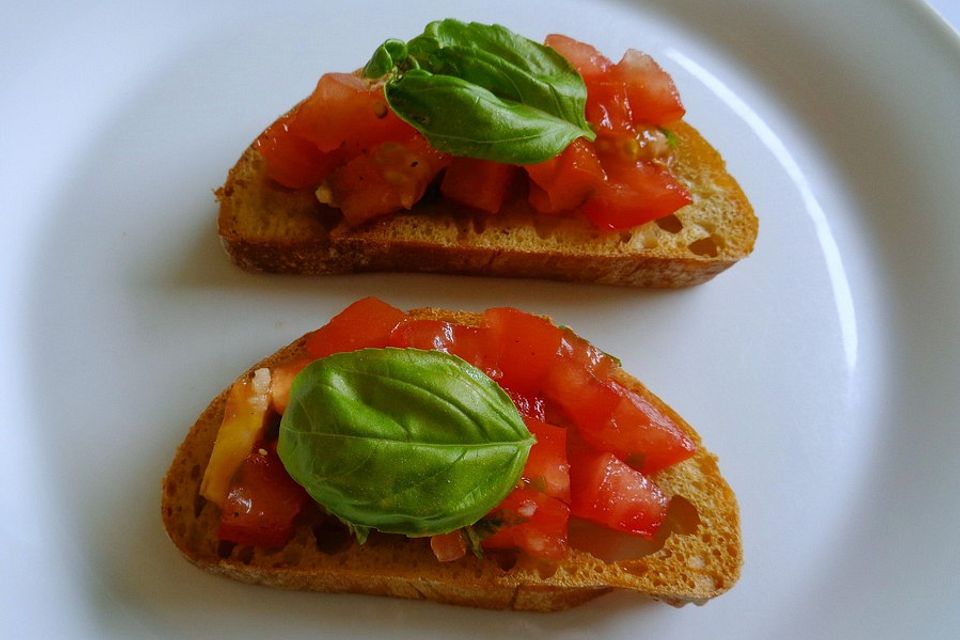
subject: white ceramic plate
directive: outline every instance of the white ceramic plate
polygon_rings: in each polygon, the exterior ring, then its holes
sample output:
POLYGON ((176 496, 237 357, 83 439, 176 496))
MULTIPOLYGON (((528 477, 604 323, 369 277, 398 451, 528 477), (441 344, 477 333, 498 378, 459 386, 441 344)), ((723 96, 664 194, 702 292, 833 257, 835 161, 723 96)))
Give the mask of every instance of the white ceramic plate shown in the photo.
POLYGON ((406 637, 670 638, 955 637, 960 628, 959 498, 960 266, 960 44, 921 4, 905 1, 581 3, 487 1, 437 9, 430 3, 261 3, 102 3, 96 7, 8 6, 0 23, 2 216, 0 384, 4 399, 0 518, 3 637, 406 637), (399 306, 435 305, 473 309, 508 304, 551 314, 612 352, 699 428, 740 498, 746 561, 739 585, 705 607, 670 608, 616 593, 572 611, 550 615, 516 615, 378 598, 277 592, 210 577, 182 560, 162 532, 158 508, 160 479, 179 441, 210 398, 248 364, 318 324, 358 296, 376 294, 399 306), (556 31, 578 36, 617 56, 628 45, 648 49, 675 75, 689 109, 688 119, 722 150, 762 218, 756 254, 710 283, 688 291, 652 292, 561 284, 396 275, 304 279, 246 275, 229 266, 215 238, 213 189, 258 130, 308 91, 321 71, 353 69, 387 36, 412 36, 431 18, 450 16, 500 22, 533 37, 556 31))

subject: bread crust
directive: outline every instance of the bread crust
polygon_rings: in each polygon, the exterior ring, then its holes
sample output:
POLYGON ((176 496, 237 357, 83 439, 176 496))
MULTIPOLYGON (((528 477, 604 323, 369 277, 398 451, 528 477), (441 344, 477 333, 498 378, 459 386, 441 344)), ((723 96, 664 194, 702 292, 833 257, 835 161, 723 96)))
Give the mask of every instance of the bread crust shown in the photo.
MULTIPOLYGON (((620 370, 617 381, 649 399, 680 425, 698 447, 695 456, 656 475, 654 479, 668 496, 682 496, 697 508, 700 524, 692 533, 672 533, 658 550, 638 558, 609 563, 582 551, 571 550, 565 559, 554 564, 522 557, 511 567, 493 559, 468 556, 452 563, 440 563, 433 557, 428 540, 373 533, 365 546, 351 541, 334 549, 324 548, 322 536, 305 523, 299 523, 291 541, 282 549, 268 550, 239 546, 226 549, 217 543, 218 508, 201 497, 198 490, 222 419, 228 388, 210 403, 182 442, 163 481, 161 510, 164 526, 172 541, 188 560, 206 571, 242 581, 289 589, 383 595, 486 608, 540 611, 552 611, 575 606, 616 588, 633 590, 644 596, 677 605, 691 602, 700 604, 730 588, 738 580, 742 558, 738 509, 734 494, 720 474, 715 456, 705 449, 697 433, 670 408, 635 379, 620 370)), ((252 367, 243 375, 250 375, 256 368, 273 366, 305 354, 305 335, 252 367)), ((442 319, 464 324, 478 324, 479 314, 428 309, 411 310, 413 317, 442 319)))
POLYGON ((282 189, 266 177, 264 160, 253 143, 231 170, 217 196, 220 205, 218 227, 225 249, 235 263, 246 270, 313 275, 381 271, 431 272, 504 277, 526 277, 642 287, 681 287, 705 282, 752 252, 759 225, 745 194, 727 170, 719 153, 691 126, 681 121, 671 126, 677 141, 672 172, 688 189, 695 201, 666 219, 623 232, 600 232, 579 216, 546 216, 533 213, 523 196, 510 201, 498 215, 482 214, 442 198, 416 204, 412 211, 402 212, 352 229, 342 222, 339 211, 318 203, 312 191, 282 189))

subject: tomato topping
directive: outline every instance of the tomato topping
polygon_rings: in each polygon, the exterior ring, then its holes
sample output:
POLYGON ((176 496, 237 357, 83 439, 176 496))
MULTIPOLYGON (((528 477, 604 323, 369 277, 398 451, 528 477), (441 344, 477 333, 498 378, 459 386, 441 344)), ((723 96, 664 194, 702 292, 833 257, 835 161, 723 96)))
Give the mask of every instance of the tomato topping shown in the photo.
POLYGON ((642 396, 614 384, 619 400, 607 418, 577 421, 578 432, 585 442, 595 449, 610 452, 645 474, 652 474, 692 456, 696 448, 693 442, 675 422, 642 396))
POLYGON ((433 552, 438 561, 443 562, 448 562, 457 560, 463 557, 466 553, 466 546, 462 532, 459 529, 447 534, 431 536, 430 545, 433 552))
POLYGON ((582 208, 582 212, 597 228, 613 230, 630 228, 670 214, 691 203, 692 199, 686 189, 667 171, 638 161, 631 166, 611 171, 612 180, 600 186, 582 208))
POLYGON ((290 129, 297 135, 310 142, 320 151, 329 152, 345 146, 352 156, 383 142, 407 139, 416 131, 394 114, 388 107, 381 87, 376 87, 352 74, 338 73, 328 73, 321 77, 313 93, 300 105, 296 116, 290 124, 290 129))
POLYGON ((622 84, 625 88, 634 124, 650 123, 655 124, 668 124, 683 117, 685 110, 680 100, 678 91, 670 75, 661 68, 649 55, 633 49, 628 49, 619 63, 607 72, 611 81, 622 84))
POLYGON ((532 418, 541 422, 545 421, 546 410, 544 398, 539 395, 530 395, 522 394, 511 389, 504 387, 504 389, 513 401, 519 412, 524 418, 532 418))
POLYGON ((407 318, 398 324, 391 333, 387 345, 402 348, 412 348, 441 351, 459 356, 469 363, 490 374, 496 363, 488 349, 489 340, 487 336, 489 329, 482 327, 469 327, 445 321, 407 318))
POLYGON ((312 143, 290 132, 290 123, 296 116, 297 110, 290 114, 286 114, 275 122, 257 138, 255 145, 266 160, 266 172, 268 177, 285 187, 297 189, 315 186, 321 183, 331 171, 344 161, 343 153, 338 150, 327 153, 321 151, 312 143))
POLYGON ((395 326, 407 317, 404 312, 374 297, 367 297, 353 303, 332 319, 328 324, 313 332, 306 339, 306 349, 315 358, 325 357, 334 353, 351 351, 363 348, 381 348, 387 346, 390 335, 395 326))
POLYGON ((613 62, 592 46, 561 34, 549 34, 545 40, 545 44, 558 52, 571 63, 585 80, 594 78, 603 74, 613 67, 613 62))
POLYGON ((571 509, 572 515, 596 522, 612 529, 647 537, 652 536, 663 522, 669 500, 653 482, 640 472, 628 466, 611 453, 599 453, 574 445, 570 451, 571 509))
POLYGON ((522 481, 527 488, 543 492, 566 503, 570 502, 570 488, 569 465, 567 461, 567 430, 532 418, 525 418, 525 424, 537 441, 532 447, 522 474, 522 481))
POLYGON ((584 203, 606 179, 603 168, 592 144, 583 138, 579 138, 572 143, 557 157, 537 164, 523 166, 531 180, 529 196, 529 202, 534 209, 542 213, 555 213, 574 209, 584 203))
POLYGON ((253 452, 246 458, 234 477, 223 508, 218 533, 219 539, 235 543, 268 548, 284 546, 292 534, 294 520, 308 498, 307 492, 290 478, 272 445, 253 452))
POLYGON ((518 166, 484 160, 462 157, 455 157, 446 171, 440 186, 441 193, 451 200, 493 214, 499 212, 519 171, 518 166))
POLYGON ((331 173, 328 182, 332 202, 340 208, 347 223, 351 225, 358 225, 373 218, 392 213, 400 209, 409 209, 421 199, 427 188, 436 176, 449 162, 449 156, 432 148, 423 137, 418 134, 401 141, 388 141, 374 147, 368 152, 357 156, 331 173))
POLYGON ((562 335, 561 330, 546 319, 511 308, 491 308, 484 312, 485 323, 490 329, 490 335, 497 358, 498 368, 502 373, 501 384, 522 394, 534 394, 540 389, 543 379, 556 361, 562 335))
POLYGON ((563 329, 563 334, 561 339, 560 354, 565 361, 583 368, 597 379, 603 381, 608 380, 612 374, 619 366, 619 361, 579 336, 569 329, 563 329))
POLYGON ((571 362, 562 361, 550 370, 543 383, 543 391, 546 398, 560 408, 565 415, 578 426, 607 422, 620 401, 621 396, 617 389, 608 383, 600 381, 584 366, 571 362))
POLYGON ((509 494, 500 505, 487 516, 488 521, 501 526, 492 536, 482 539, 481 546, 488 549, 507 549, 518 548, 535 557, 553 559, 561 558, 567 551, 567 526, 571 509, 564 503, 541 492, 519 487, 509 494))

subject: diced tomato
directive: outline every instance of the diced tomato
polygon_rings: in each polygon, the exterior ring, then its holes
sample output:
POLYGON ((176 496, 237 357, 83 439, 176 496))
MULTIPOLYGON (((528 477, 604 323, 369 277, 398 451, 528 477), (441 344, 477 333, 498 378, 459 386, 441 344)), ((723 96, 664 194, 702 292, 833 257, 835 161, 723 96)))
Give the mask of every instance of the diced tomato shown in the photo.
POLYGON ((642 396, 615 385, 620 394, 620 400, 607 420, 577 422, 578 432, 585 442, 595 449, 610 452, 645 474, 653 474, 669 466, 691 457, 696 452, 696 446, 675 422, 642 396))
POLYGON ((610 171, 611 182, 599 187, 581 209, 594 225, 600 228, 613 230, 630 228, 670 214, 691 203, 692 199, 686 189, 668 172, 647 163, 638 162, 629 167, 615 169, 610 171))
POLYGON ((274 445, 254 452, 247 457, 235 475, 223 509, 218 532, 219 539, 239 544, 269 548, 283 546, 289 539, 293 531, 293 521, 308 499, 306 491, 291 479, 276 453, 274 445))
POLYGON ((270 403, 273 410, 282 415, 288 405, 292 383, 295 376, 313 359, 307 358, 298 358, 271 368, 270 403))
POLYGON ((519 171, 518 166, 484 160, 462 157, 455 157, 446 171, 440 186, 441 193, 451 200, 489 213, 499 213, 519 171))
POLYGON ((570 62, 585 79, 592 78, 601 75, 614 66, 612 61, 599 52, 595 47, 561 34, 549 34, 545 40, 545 45, 554 49, 570 62))
POLYGON ((648 537, 655 533, 665 518, 669 500, 649 478, 624 463, 611 453, 600 453, 581 447, 573 446, 570 451, 571 509, 572 515, 596 522, 612 529, 648 537))
POLYGON ((321 77, 314 91, 299 107, 296 117, 290 124, 291 131, 312 143, 321 151, 330 152, 344 145, 353 154, 366 150, 386 141, 404 140, 414 133, 414 129, 395 115, 388 107, 381 87, 374 86, 352 74, 338 73, 328 73, 321 77))
POLYGON ((668 124, 683 117, 685 110, 680 100, 678 91, 670 75, 659 66, 649 55, 633 49, 628 49, 619 63, 609 71, 610 79, 624 84, 634 123, 668 124))
POLYGON ((563 362, 582 367, 599 381, 606 381, 619 366, 619 361, 574 333, 571 329, 564 329, 561 341, 560 354, 563 362))
POLYGON ((544 397, 537 395, 525 395, 505 387, 503 388, 513 401, 519 412, 524 418, 532 418, 541 422, 545 421, 545 414, 546 410, 544 397))
POLYGON ((328 324, 313 332, 306 339, 306 350, 315 358, 321 358, 335 353, 351 351, 363 348, 381 348, 387 346, 390 334, 396 325, 407 317, 404 312, 374 297, 367 297, 353 303, 332 319, 328 324))
POLYGON ((430 545, 433 552, 438 561, 443 562, 448 562, 457 560, 463 557, 466 553, 466 546, 462 532, 459 529, 447 534, 431 536, 430 545))
POLYGON ((522 474, 522 481, 526 487, 543 492, 566 503, 570 501, 569 465, 567 461, 567 430, 532 418, 525 418, 525 424, 537 441, 532 447, 522 474))
POLYGON ((566 553, 567 545, 567 526, 571 509, 564 503, 541 492, 519 487, 507 496, 502 503, 489 514, 487 519, 503 524, 494 534, 482 540, 481 547, 491 549, 508 549, 517 548, 535 557, 551 559, 558 559, 566 553))
POLYGON ((532 207, 542 213, 555 213, 574 209, 582 204, 604 183, 605 175, 598 157, 591 143, 583 138, 579 138, 572 142, 558 157, 536 164, 523 166, 531 180, 529 200, 532 207))
POLYGON ((556 361, 562 335, 561 330, 544 318, 523 312, 513 308, 492 308, 484 311, 484 322, 491 330, 492 352, 497 355, 497 367, 502 373, 501 384, 522 394, 535 394, 540 388, 544 378, 556 361))
POLYGON ((619 135, 628 134, 632 135, 634 130, 634 119, 626 88, 623 83, 618 81, 608 82, 600 78, 588 85, 588 94, 585 112, 586 118, 598 129, 598 135, 609 134, 619 135))
POLYGON ((374 218, 395 212, 400 209, 410 209, 419 201, 434 178, 449 162, 450 157, 431 147, 423 137, 418 134, 401 141, 385 142, 354 158, 330 174, 328 181, 334 205, 340 208, 347 223, 355 226, 374 218))
POLYGON ((606 423, 621 400, 621 393, 608 383, 600 381, 584 366, 569 359, 561 359, 549 372, 543 383, 543 391, 546 398, 560 408, 563 413, 575 424, 579 426, 597 423, 606 423))
POLYGON ((395 326, 389 337, 388 346, 440 351, 456 355, 489 374, 496 363, 494 358, 487 346, 489 339, 485 336, 490 330, 485 327, 470 327, 440 320, 418 319, 407 318, 395 326))
POLYGON ((323 152, 310 142, 290 131, 290 121, 297 116, 294 112, 280 118, 258 137, 255 143, 266 162, 266 172, 269 177, 283 186, 296 189, 315 186, 321 183, 331 171, 344 161, 343 153, 339 150, 323 152))

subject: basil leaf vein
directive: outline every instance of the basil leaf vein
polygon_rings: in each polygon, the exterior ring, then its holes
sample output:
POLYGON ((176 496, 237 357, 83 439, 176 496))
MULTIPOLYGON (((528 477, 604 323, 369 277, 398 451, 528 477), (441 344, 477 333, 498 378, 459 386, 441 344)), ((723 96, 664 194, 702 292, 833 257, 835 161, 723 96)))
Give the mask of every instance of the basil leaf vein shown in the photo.
POLYGON ((319 503, 350 526, 362 540, 370 529, 416 536, 444 533, 476 522, 498 504, 516 485, 534 440, 509 397, 492 379, 456 356, 438 352, 387 348, 337 354, 310 364, 293 381, 290 403, 281 421, 278 453, 289 474, 319 503))

